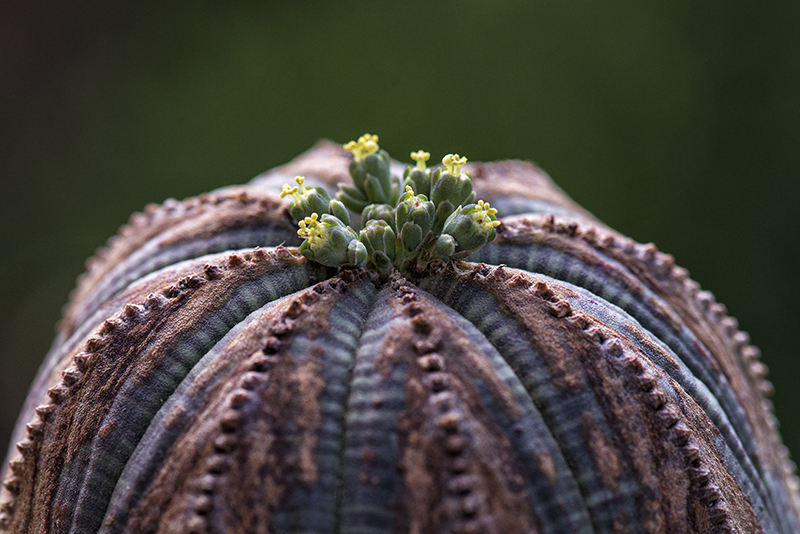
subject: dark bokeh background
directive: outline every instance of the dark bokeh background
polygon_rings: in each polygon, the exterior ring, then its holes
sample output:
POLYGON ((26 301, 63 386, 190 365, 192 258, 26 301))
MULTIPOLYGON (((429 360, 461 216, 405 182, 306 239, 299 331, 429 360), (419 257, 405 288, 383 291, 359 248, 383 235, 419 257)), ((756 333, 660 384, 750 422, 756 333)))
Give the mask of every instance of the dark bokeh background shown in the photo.
POLYGON ((800 3, 777 0, 655 1, 634 0, 525 2, 512 0, 372 3, 360 2, 196 2, 31 0, 4 7, 0 20, 0 447, 4 446, 30 380, 49 345, 61 307, 89 255, 146 203, 190 196, 228 184, 239 183, 308 149, 321 136, 344 142, 366 131, 380 134, 382 146, 398 158, 421 147, 437 155, 456 151, 476 161, 518 157, 539 162, 568 193, 608 224, 642 242, 654 241, 724 303, 762 350, 777 390, 775 400, 786 443, 800 455, 800 357, 796 348, 800 285, 795 275, 798 261, 800 176, 800 3))

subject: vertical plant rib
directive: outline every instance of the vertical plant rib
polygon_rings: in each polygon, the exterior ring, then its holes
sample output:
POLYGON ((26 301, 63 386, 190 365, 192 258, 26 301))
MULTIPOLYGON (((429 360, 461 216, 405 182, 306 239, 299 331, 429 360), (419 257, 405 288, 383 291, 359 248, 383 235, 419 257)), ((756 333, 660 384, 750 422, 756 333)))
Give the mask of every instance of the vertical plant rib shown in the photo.
POLYGON ((124 532, 131 510, 136 507, 168 457, 170 449, 190 426, 195 423, 201 410, 225 387, 224 382, 241 362, 264 348, 268 338, 268 329, 285 311, 287 300, 296 298, 297 293, 268 303, 252 313, 228 332, 216 345, 199 360, 155 415, 147 430, 139 442, 116 483, 100 532, 108 534, 124 532))
MULTIPOLYGON (((558 278, 569 280, 599 293, 602 297, 592 294, 581 294, 581 289, 574 286, 574 294, 566 297, 573 306, 596 316, 623 333, 630 330, 630 323, 639 321, 657 336, 658 342, 666 344, 670 353, 666 355, 651 342, 647 343, 653 350, 645 350, 649 357, 690 393, 703 408, 724 437, 728 452, 741 467, 739 480, 755 500, 764 502, 769 509, 769 516, 776 516, 775 495, 770 495, 763 478, 763 465, 746 418, 738 406, 738 401, 723 375, 703 363, 704 358, 711 358, 702 344, 678 317, 669 315, 670 311, 667 305, 641 285, 620 265, 611 260, 599 260, 594 264, 580 261, 572 256, 551 248, 530 246, 526 248, 530 255, 516 248, 504 253, 510 266, 526 268, 529 272, 547 272, 558 278), (614 304, 607 306, 605 302, 616 303, 625 307, 630 316, 620 310, 623 316, 614 318, 614 304)), ((651 336, 647 332, 644 339, 651 336)))
MULTIPOLYGON (((84 493, 89 499, 108 498, 125 460, 149 424, 150 419, 198 359, 233 326, 265 302, 311 285, 310 277, 325 278, 327 271, 281 249, 271 253, 257 251, 248 259, 235 254, 224 256, 220 264, 167 286, 138 302, 129 303, 113 319, 114 328, 103 327, 72 360, 72 364, 64 371, 61 383, 49 390, 50 403, 47 410, 36 410, 40 420, 29 434, 32 444, 28 459, 30 467, 21 483, 22 506, 15 509, 11 524, 27 532, 68 531, 76 512, 79 498, 84 493)), ((105 508, 105 504, 89 503, 92 509, 89 513, 99 521, 105 508)))
POLYGON ((419 288, 399 280, 394 284, 399 297, 392 300, 396 319, 383 350, 397 362, 407 362, 405 390, 406 408, 399 420, 400 462, 403 485, 398 532, 592 532, 592 524, 577 483, 555 440, 524 387, 502 357, 479 331, 459 314, 419 288))
MULTIPOLYGON (((42 394, 38 395, 29 395, 22 409, 12 436, 12 445, 24 437, 26 424, 34 420, 36 407, 48 404, 47 390, 58 385, 62 379, 62 373, 71 363, 74 356, 80 352, 92 338, 97 337, 98 332, 105 334, 118 326, 118 321, 113 317, 119 314, 127 303, 144 302, 149 295, 158 293, 161 289, 172 284, 176 280, 187 279, 202 273, 203 277, 215 277, 221 272, 216 265, 220 262, 220 255, 209 255, 171 265, 138 280, 107 301, 79 326, 72 335, 60 342, 54 343, 36 374, 31 390, 42 394)), ((264 254, 285 254, 279 249, 257 249, 233 251, 237 256, 249 261, 264 254)), ((10 459, 13 455, 13 446, 6 455, 10 459)))
POLYGON ((403 366, 393 366, 380 358, 394 319, 390 302, 392 290, 384 288, 377 295, 367 318, 356 349, 354 366, 351 373, 346 411, 339 481, 341 491, 336 529, 337 534, 377 532, 385 533, 394 532, 396 515, 390 506, 397 501, 401 489, 396 476, 396 469, 399 452, 396 426, 397 420, 405 405, 403 393, 404 371, 403 366))
MULTIPOLYGON (((280 511, 271 523, 275 531, 289 533, 333 532, 339 516, 338 505, 340 501, 342 461, 344 445, 346 408, 356 351, 368 314, 376 299, 377 289, 367 276, 344 273, 342 277, 349 286, 336 289, 343 292, 343 296, 328 316, 331 331, 311 342, 320 332, 311 332, 293 339, 291 349, 293 353, 308 353, 317 359, 315 366, 321 380, 318 387, 325 386, 316 399, 303 400, 303 410, 299 415, 298 424, 303 432, 305 442, 298 453, 300 468, 299 483, 290 483, 280 511)), ((300 391, 306 395, 309 387, 301 374, 300 391)), ((315 308, 310 308, 309 313, 316 313, 315 308)))
MULTIPOLYGON (((724 307, 714 302, 713 297, 688 278, 685 270, 675 266, 671 256, 658 253, 653 245, 639 245, 610 231, 595 226, 549 217, 519 217, 506 221, 497 241, 479 252, 472 259, 492 262, 500 257, 506 264, 568 281, 591 291, 628 312, 672 349, 720 403, 752 463, 756 467, 770 494, 768 499, 776 509, 798 508, 797 489, 791 483, 796 480, 779 439, 765 393, 771 389, 764 379, 764 366, 757 361, 758 351, 748 343, 747 335, 736 330, 734 320, 725 316, 724 307)), ((795 517, 779 514, 785 531, 790 532, 800 528, 795 517)))
POLYGON ((776 531, 775 518, 779 516, 771 496, 758 471, 745 450, 734 427, 716 398, 704 384, 694 376, 686 365, 669 347, 646 330, 630 315, 586 290, 565 282, 552 280, 547 283, 559 290, 559 295, 568 302, 573 310, 579 311, 610 328, 628 341, 649 360, 678 384, 704 412, 723 439, 714 440, 716 451, 724 460, 729 471, 750 500, 767 532, 776 531))
POLYGON ((348 375, 361 323, 375 291, 368 279, 343 275, 319 284, 276 304, 239 336, 257 336, 261 341, 259 349, 251 353, 234 349, 235 354, 222 353, 221 358, 233 357, 232 367, 203 398, 198 409, 180 425, 179 434, 152 476, 152 481, 128 515, 126 530, 138 532, 238 532, 231 524, 247 532, 330 532, 335 519, 338 464, 344 401, 343 377, 348 375))
POLYGON ((609 532, 628 524, 644 532, 654 531, 681 532, 688 516, 696 527, 692 532, 703 532, 703 521, 720 530, 731 528, 738 532, 760 532, 760 524, 717 450, 713 439, 718 433, 702 411, 680 387, 639 352, 628 340, 570 306, 569 302, 551 289, 543 278, 509 269, 475 266, 463 272, 456 270, 421 280, 422 286, 475 324, 512 365, 546 419, 576 474, 598 531, 609 532), (696 441, 690 461, 714 474, 714 492, 707 488, 708 475, 698 478, 683 465, 688 434, 696 441), (609 358, 607 340, 614 339, 612 352, 619 353, 619 346, 637 362, 628 370, 611 364, 619 358, 609 358), (680 420, 689 428, 678 441, 663 439, 680 420), (662 459, 665 467, 655 470, 653 457, 662 459), (647 370, 645 383, 629 374, 631 368, 637 377, 647 370), (663 411, 671 397, 677 399, 670 409, 663 411), (632 499, 637 503, 632 507, 624 500, 632 499), (656 399, 642 399, 655 394, 656 399))

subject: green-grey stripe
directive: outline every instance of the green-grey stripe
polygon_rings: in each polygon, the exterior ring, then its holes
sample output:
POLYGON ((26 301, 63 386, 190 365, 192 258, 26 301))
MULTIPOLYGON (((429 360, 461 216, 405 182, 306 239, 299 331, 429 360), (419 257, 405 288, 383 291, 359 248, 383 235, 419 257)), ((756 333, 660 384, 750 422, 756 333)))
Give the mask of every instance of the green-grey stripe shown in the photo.
POLYGON ((235 291, 232 297, 217 311, 204 317, 204 324, 188 326, 195 332, 170 351, 154 372, 140 381, 129 380, 120 389, 103 423, 124 419, 125 424, 106 438, 95 437, 91 444, 91 457, 85 473, 80 495, 59 488, 57 498, 67 509, 76 506, 71 533, 95 532, 99 528, 106 508, 122 469, 122 464, 111 472, 101 472, 101 467, 112 459, 128 459, 157 412, 200 358, 231 329, 259 306, 285 295, 311 286, 310 273, 321 270, 303 264, 287 265, 284 270, 268 273, 259 278, 245 281, 235 291), (208 319, 215 316, 223 322, 208 319), (249 303, 259 303, 255 307, 249 303))
MULTIPOLYGON (((636 293, 619 281, 609 276, 608 271, 614 271, 636 278, 624 265, 598 252, 602 266, 588 265, 565 252, 548 245, 533 244, 522 246, 505 243, 491 243, 468 259, 492 263, 501 261, 510 267, 522 269, 532 273, 541 273, 583 288, 625 311, 657 339, 666 344, 688 370, 689 374, 700 381, 698 388, 708 390, 721 411, 717 411, 708 398, 699 395, 696 399, 723 434, 731 451, 751 481, 751 489, 760 493, 773 517, 780 517, 776 510, 776 503, 785 500, 783 485, 762 485, 767 469, 761 457, 750 425, 724 373, 712 369, 713 357, 685 324, 675 328, 672 322, 658 315, 657 306, 668 307, 660 298, 643 284, 641 294, 636 293), (749 466, 756 470, 755 476, 749 466)), ((662 369, 689 391, 691 379, 686 377, 681 379, 677 371, 666 366, 662 369)), ((783 531, 792 532, 788 524, 783 531)))
POLYGON ((116 484, 106 512, 106 518, 113 517, 113 522, 106 524, 105 519, 100 532, 106 534, 119 533, 123 531, 129 511, 135 507, 147 489, 166 456, 168 450, 184 430, 187 423, 205 404, 208 393, 232 371, 235 363, 219 368, 213 377, 204 376, 204 388, 198 388, 195 381, 200 374, 205 372, 211 363, 218 359, 244 328, 290 295, 268 303, 255 311, 234 327, 199 360, 155 415, 150 425, 128 460, 116 484), (180 404, 182 408, 181 416, 177 418, 173 410, 180 404))
POLYGON ((348 384, 352 375, 357 345, 369 310, 377 292, 373 284, 358 281, 350 284, 345 294, 336 304, 329 315, 330 329, 326 334, 312 338, 305 334, 293 336, 290 350, 299 366, 305 360, 313 347, 322 348, 324 352, 320 363, 325 386, 319 398, 321 426, 317 434, 319 441, 314 457, 318 470, 318 479, 308 485, 296 480, 288 484, 279 509, 272 519, 271 525, 274 531, 290 534, 319 534, 335 532, 337 517, 337 510, 345 418, 345 406, 349 391, 348 384))
POLYGON ((497 375, 513 392, 520 414, 515 418, 508 415, 490 391, 487 384, 475 382, 483 404, 510 443, 525 472, 524 479, 529 495, 529 504, 538 517, 543 532, 555 534, 561 532, 572 534, 593 532, 591 520, 573 473, 548 427, 524 386, 509 364, 482 333, 464 317, 432 295, 419 289, 420 294, 432 302, 452 320, 460 335, 472 342, 493 367, 497 375), (557 478, 554 482, 549 480, 546 473, 542 472, 536 457, 545 452, 552 461, 557 478))
POLYGON ((163 236, 157 235, 113 267, 103 278, 81 304, 75 320, 76 324, 80 324, 99 307, 132 282, 166 266, 173 265, 182 261, 214 253, 260 246, 264 247, 282 243, 290 245, 299 245, 299 239, 295 232, 273 224, 266 224, 257 226, 234 229, 212 237, 192 240, 165 246, 161 243, 163 236))
POLYGON ((395 366, 387 377, 383 376, 375 364, 375 359, 381 352, 386 335, 394 322, 403 318, 393 318, 389 300, 394 292, 385 288, 377 296, 366 323, 357 349, 345 419, 344 447, 342 454, 341 489, 338 522, 334 531, 342 534, 371 533, 386 533, 394 531, 395 513, 386 505, 397 500, 401 488, 396 469, 399 452, 399 442, 396 424, 405 407, 404 386, 407 366, 403 363, 395 366), (367 480, 361 480, 362 454, 366 446, 374 453, 367 480))
POLYGON ((514 318, 503 314, 499 303, 492 295, 456 278, 439 275, 422 280, 420 286, 447 304, 475 325, 478 329, 510 364, 546 422, 574 473, 584 499, 589 509, 594 528, 601 532, 612 532, 614 519, 625 511, 638 510, 636 499, 636 481, 626 459, 622 459, 623 467, 617 492, 611 492, 604 487, 585 444, 580 414, 590 414, 597 428, 607 436, 612 435, 596 397, 589 387, 579 392, 559 390, 554 384, 547 365, 528 340, 532 334, 514 318))

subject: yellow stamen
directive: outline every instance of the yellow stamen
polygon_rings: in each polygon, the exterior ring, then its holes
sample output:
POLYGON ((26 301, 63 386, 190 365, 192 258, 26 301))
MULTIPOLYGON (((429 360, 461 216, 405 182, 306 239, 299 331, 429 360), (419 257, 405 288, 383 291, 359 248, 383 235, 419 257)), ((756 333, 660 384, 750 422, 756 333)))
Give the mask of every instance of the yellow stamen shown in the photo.
POLYGON ((379 139, 377 135, 371 135, 368 133, 366 133, 360 137, 358 141, 359 146, 360 145, 368 143, 373 143, 377 144, 379 139))
POLYGON ((298 175, 295 179, 297 186, 290 187, 289 185, 285 184, 282 186, 281 199, 288 195, 292 197, 296 203, 302 202, 302 196, 306 193, 307 189, 311 189, 303 186, 304 181, 304 177, 298 175))
POLYGON ((411 157, 416 163, 417 168, 423 172, 426 168, 426 162, 430 157, 430 153, 420 150, 419 151, 411 153, 411 157))
POLYGON ((301 238, 306 239, 312 244, 322 238, 322 227, 318 220, 318 213, 312 213, 311 217, 306 217, 298 223, 300 228, 297 233, 301 238))
POLYGON ((497 213, 497 209, 493 208, 491 208, 489 203, 479 199, 477 204, 479 208, 483 211, 487 212, 492 215, 494 215, 497 213))
POLYGON ((479 200, 477 204, 478 210, 473 215, 474 220, 482 225, 485 229, 489 230, 500 225, 500 221, 494 220, 491 218, 497 213, 497 209, 491 208, 489 203, 482 200, 479 200))
POLYGON ((292 195, 297 192, 298 188, 296 186, 294 187, 290 187, 289 185, 285 184, 282 187, 282 192, 280 196, 283 198, 288 195, 292 195))
POLYGON ((377 135, 367 134, 362 135, 357 141, 351 141, 343 145, 343 148, 353 153, 355 160, 360 161, 364 159, 365 157, 378 152, 379 148, 377 135))
POLYGON ((442 159, 442 163, 447 167, 447 172, 455 176, 460 176, 461 172, 459 168, 467 162, 467 158, 459 156, 459 154, 448 154, 442 159))

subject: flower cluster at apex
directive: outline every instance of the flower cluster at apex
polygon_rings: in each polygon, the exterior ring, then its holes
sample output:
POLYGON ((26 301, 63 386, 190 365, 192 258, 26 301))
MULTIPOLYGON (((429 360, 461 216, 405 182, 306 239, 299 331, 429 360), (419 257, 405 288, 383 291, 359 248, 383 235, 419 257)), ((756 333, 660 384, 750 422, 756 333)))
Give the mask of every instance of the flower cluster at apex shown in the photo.
POLYGON ((497 210, 482 200, 476 201, 472 186, 472 177, 460 169, 468 160, 457 154, 447 154, 442 161, 443 167, 432 169, 426 166, 431 154, 420 150, 410 154, 416 165, 407 167, 402 178, 391 174, 391 161, 387 152, 378 146, 378 136, 367 134, 342 146, 355 156, 348 167, 354 185, 339 184, 339 191, 333 200, 322 187, 306 187, 304 177, 295 177, 296 186, 284 185, 281 197, 291 197, 289 213, 299 224, 298 235, 304 240, 299 251, 308 259, 332 267, 361 267, 384 275, 394 269, 409 272, 424 268, 433 260, 450 261, 464 258, 494 239, 499 222, 496 218, 497 210))
POLYGON ((367 133, 359 137, 358 141, 351 141, 344 145, 345 149, 353 153, 355 159, 359 161, 364 159, 367 156, 373 154, 379 150, 378 141, 378 136, 367 133))

